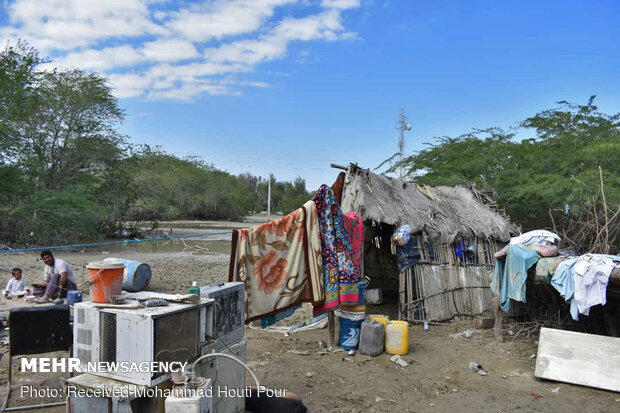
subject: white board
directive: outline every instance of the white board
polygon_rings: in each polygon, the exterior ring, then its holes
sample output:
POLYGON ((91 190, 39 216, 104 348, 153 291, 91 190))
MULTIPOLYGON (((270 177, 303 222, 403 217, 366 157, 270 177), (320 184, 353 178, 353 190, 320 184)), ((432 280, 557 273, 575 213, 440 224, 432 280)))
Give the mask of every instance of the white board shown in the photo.
POLYGON ((535 376, 541 378, 581 385, 620 392, 620 338, 580 333, 554 329, 542 328, 540 334, 535 376))

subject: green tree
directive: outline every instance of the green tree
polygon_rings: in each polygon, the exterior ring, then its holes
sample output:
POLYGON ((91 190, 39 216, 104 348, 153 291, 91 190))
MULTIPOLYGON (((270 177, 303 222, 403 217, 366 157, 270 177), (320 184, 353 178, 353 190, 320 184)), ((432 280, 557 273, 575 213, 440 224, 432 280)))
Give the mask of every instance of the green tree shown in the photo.
MULTIPOLYGON (((620 114, 612 115, 601 113, 595 103, 594 95, 584 106, 561 101, 558 108, 540 112, 520 123, 525 133, 532 130, 536 136, 517 142, 514 133, 507 133, 498 128, 479 130, 454 138, 443 137, 423 150, 404 159, 403 163, 407 172, 407 177, 421 183, 436 185, 455 185, 474 184, 481 188, 493 188, 497 191, 499 205, 504 207, 514 221, 522 225, 524 229, 553 228, 554 224, 562 223, 565 215, 583 213, 583 207, 589 210, 596 201, 600 188, 599 165, 602 169, 607 201, 612 207, 612 215, 620 203, 620 164, 617 160, 617 155, 620 151, 620 114)), ((400 168, 398 163, 387 171, 394 171, 400 168)))
POLYGON ((101 189, 107 183, 109 166, 123 156, 123 138, 114 129, 123 118, 123 112, 113 96, 105 78, 99 75, 78 70, 42 72, 37 68, 43 61, 36 50, 19 41, 15 46, 8 46, 0 55, 0 183, 2 218, 0 222, 0 236, 5 240, 26 240, 34 242, 55 241, 60 237, 74 240, 100 238, 102 228, 113 226, 102 222, 114 220, 121 221, 123 216, 108 213, 107 200, 101 189))
POLYGON ((27 118, 23 120, 21 128, 19 157, 29 176, 37 180, 47 189, 62 189, 71 184, 78 184, 80 178, 93 176, 105 168, 107 162, 121 155, 120 145, 124 140, 116 131, 116 127, 123 119, 124 114, 112 92, 105 78, 97 74, 74 69, 67 71, 56 71, 45 73, 33 92, 36 96, 37 105, 27 118))

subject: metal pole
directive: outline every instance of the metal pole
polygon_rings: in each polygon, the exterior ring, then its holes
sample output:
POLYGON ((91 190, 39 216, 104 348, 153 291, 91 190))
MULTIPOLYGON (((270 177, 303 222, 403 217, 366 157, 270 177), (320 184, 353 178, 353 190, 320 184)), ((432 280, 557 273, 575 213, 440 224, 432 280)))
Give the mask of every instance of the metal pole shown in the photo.
POLYGON ((271 220, 270 215, 271 211, 270 207, 271 201, 270 203, 271 195, 271 174, 269 174, 268 189, 267 211, 268 216, 268 218, 267 216, 269 222, 271 220))

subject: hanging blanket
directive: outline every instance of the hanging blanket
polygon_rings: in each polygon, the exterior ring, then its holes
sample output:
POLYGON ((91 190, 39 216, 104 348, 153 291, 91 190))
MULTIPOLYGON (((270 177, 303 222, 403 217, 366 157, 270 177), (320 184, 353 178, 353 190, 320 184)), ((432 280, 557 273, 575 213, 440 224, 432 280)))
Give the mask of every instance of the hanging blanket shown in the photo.
POLYGON ((324 300, 323 279, 320 256, 321 247, 315 202, 309 201, 292 213, 277 220, 251 228, 233 231, 229 281, 241 281, 245 283, 246 299, 246 323, 256 319, 267 317, 286 310, 297 305, 302 301, 307 301, 315 305, 319 304, 324 300))
POLYGON ((531 249, 518 245, 510 245, 505 262, 496 258, 495 272, 490 287, 494 296, 500 296, 500 308, 507 313, 510 309, 511 299, 526 303, 526 287, 525 285, 528 273, 528 269, 534 265, 538 260, 538 253, 531 249))
POLYGON ((313 312, 315 316, 323 312, 335 309, 340 303, 354 305, 359 302, 359 294, 358 273, 353 262, 350 241, 344 225, 344 216, 339 206, 336 202, 332 190, 326 185, 322 185, 313 199, 316 205, 320 231, 323 266, 323 274, 325 286, 325 302, 314 307, 313 312))
POLYGON ((361 275, 360 267, 361 268, 363 245, 363 229, 364 229, 362 216, 355 212, 347 212, 344 217, 345 228, 350 239, 353 262, 358 273, 361 275))

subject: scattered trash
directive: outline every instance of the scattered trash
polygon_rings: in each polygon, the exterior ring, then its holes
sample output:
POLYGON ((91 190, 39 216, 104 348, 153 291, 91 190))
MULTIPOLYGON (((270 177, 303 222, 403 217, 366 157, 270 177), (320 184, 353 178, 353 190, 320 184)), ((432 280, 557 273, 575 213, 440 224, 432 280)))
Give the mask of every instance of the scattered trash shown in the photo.
POLYGON ((534 359, 538 356, 536 354, 532 354, 530 357, 530 359, 534 359))
POLYGON ((507 379, 507 376, 505 375, 500 376, 504 379, 507 379))
POLYGON ((402 367, 406 367, 408 366, 408 362, 403 359, 400 355, 393 355, 390 359, 393 363, 397 364, 402 367))
POLYGON ((488 374, 485 368, 481 365, 473 361, 469 363, 469 368, 475 372, 481 375, 485 376, 488 374))
POLYGON ((474 335, 474 331, 470 329, 466 329, 465 331, 458 333, 453 334, 449 334, 449 337, 454 338, 459 338, 461 337, 470 338, 474 335))
POLYGON ((514 334, 515 333, 511 330, 510 330, 507 332, 509 336, 513 336, 514 334))
POLYGON ((385 399, 379 396, 376 396, 375 399, 376 402, 384 401, 388 401, 394 403, 397 401, 390 399, 385 399))
POLYGON ((452 389, 453 394, 454 393, 458 392, 458 389, 454 388, 455 389, 452 389))
POLYGON ((560 392, 560 387, 558 387, 554 389, 553 388, 552 393, 556 393, 556 394, 560 392))
POLYGON ((309 378, 313 377, 314 373, 312 372, 307 372, 306 375, 307 378, 309 378))
POLYGON ((353 361, 352 360, 346 357, 343 357, 342 360, 343 362, 347 361, 351 362, 349 361, 353 361))
POLYGON ((349 356, 355 356, 356 352, 355 350, 350 350, 348 353, 349 356))
POLYGON ((309 350, 299 350, 291 349, 286 351, 288 352, 286 353, 290 353, 300 355, 310 355, 311 353, 311 351, 309 350))
POLYGON ((429 326, 428 321, 425 320, 424 323, 424 327, 423 327, 425 332, 428 332, 429 330, 429 326))
POLYGON ((538 399, 544 398, 542 397, 544 396, 534 393, 530 393, 530 396, 534 397, 538 399))

